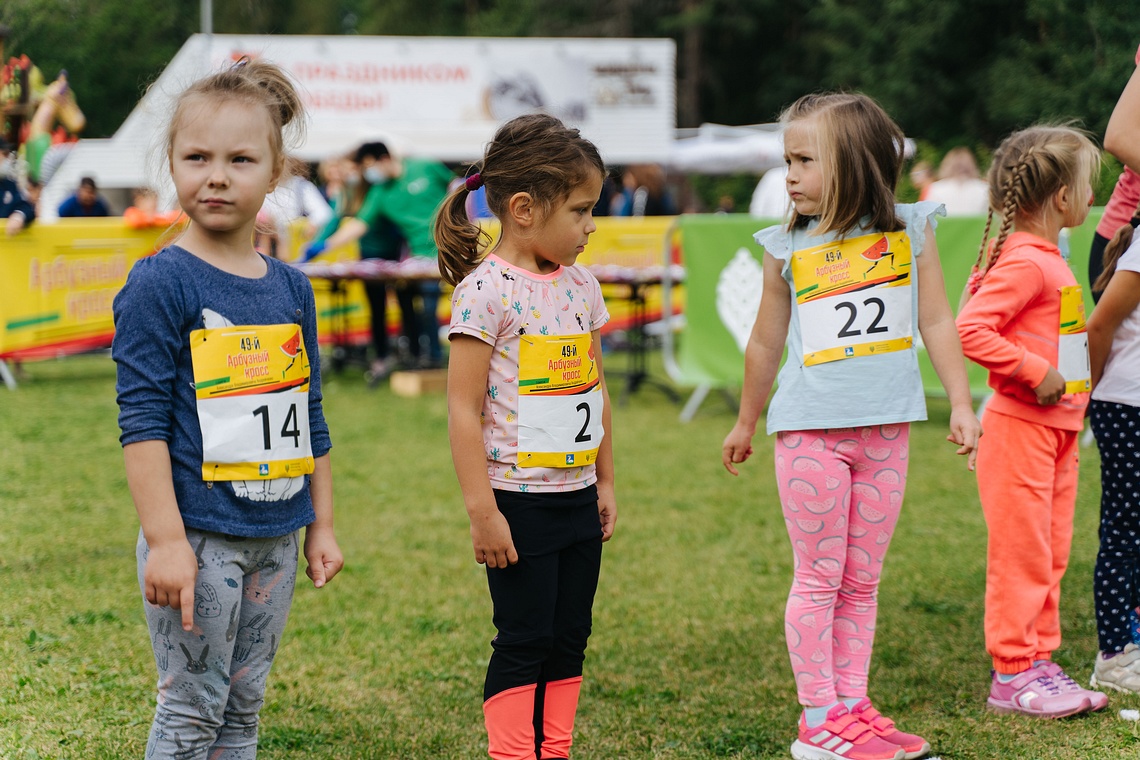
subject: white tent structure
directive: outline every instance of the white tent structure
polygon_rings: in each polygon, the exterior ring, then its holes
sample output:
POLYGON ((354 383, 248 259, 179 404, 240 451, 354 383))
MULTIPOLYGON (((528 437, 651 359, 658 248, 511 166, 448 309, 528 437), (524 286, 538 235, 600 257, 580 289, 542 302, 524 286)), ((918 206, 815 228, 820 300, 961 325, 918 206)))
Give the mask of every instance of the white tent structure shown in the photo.
MULTIPOLYGON (((678 129, 668 162, 670 168, 680 173, 721 174, 753 173, 759 175, 784 164, 782 132, 781 124, 775 123, 735 126, 706 123, 695 129, 678 129)), ((904 157, 909 159, 914 155, 916 148, 914 141, 907 137, 904 146, 904 157)))
POLYGON ((668 39, 426 38, 422 37, 197 35, 190 38, 111 139, 79 141, 44 187, 41 203, 42 219, 51 220, 59 203, 74 191, 81 176, 91 175, 102 188, 160 187, 170 199, 161 144, 173 97, 196 79, 248 55, 280 63, 299 85, 310 116, 304 141, 294 152, 311 161, 346 152, 365 141, 381 139, 406 155, 420 155, 453 162, 476 161, 499 124, 522 113, 544 110, 575 126, 596 143, 608 163, 667 162, 675 129, 675 44, 668 39))
POLYGON ((758 175, 784 164, 782 137, 779 124, 765 124, 734 126, 706 123, 695 129, 678 129, 668 162, 671 169, 680 173, 721 174, 753 173, 758 175))

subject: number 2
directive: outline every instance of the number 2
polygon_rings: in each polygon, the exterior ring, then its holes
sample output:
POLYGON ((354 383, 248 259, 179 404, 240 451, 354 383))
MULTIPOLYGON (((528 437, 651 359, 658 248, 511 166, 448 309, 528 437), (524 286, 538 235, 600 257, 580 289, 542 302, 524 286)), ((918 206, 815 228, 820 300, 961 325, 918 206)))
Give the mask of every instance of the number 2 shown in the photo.
POLYGON ((578 434, 574 440, 579 443, 591 441, 591 436, 585 432, 589 426, 591 414, 589 403, 582 402, 576 406, 576 411, 581 411, 585 412, 585 419, 582 427, 578 434))

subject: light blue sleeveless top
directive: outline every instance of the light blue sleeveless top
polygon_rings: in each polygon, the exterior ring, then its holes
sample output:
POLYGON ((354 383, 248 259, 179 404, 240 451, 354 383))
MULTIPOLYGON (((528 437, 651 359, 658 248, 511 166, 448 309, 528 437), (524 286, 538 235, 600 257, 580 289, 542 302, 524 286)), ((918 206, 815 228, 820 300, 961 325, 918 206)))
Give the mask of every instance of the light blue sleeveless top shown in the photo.
MULTIPOLYGON (((814 221, 805 229, 788 230, 782 225, 765 228, 754 235, 755 241, 782 264, 782 275, 790 287, 791 315, 787 338, 787 358, 777 378, 778 386, 767 413, 767 432, 853 427, 926 420, 927 414, 917 355, 921 340, 918 331, 918 267, 911 266, 911 304, 914 345, 910 348, 877 355, 859 356, 808 366, 804 365, 801 320, 790 263, 793 253, 835 241, 839 236, 834 234, 814 235, 812 231, 816 225, 814 221)), ((914 204, 896 204, 896 212, 905 225, 914 259, 923 254, 926 226, 936 227, 936 216, 945 216, 945 207, 935 202, 921 202, 914 204)), ((846 239, 879 232, 872 228, 860 226, 845 234, 846 239)))

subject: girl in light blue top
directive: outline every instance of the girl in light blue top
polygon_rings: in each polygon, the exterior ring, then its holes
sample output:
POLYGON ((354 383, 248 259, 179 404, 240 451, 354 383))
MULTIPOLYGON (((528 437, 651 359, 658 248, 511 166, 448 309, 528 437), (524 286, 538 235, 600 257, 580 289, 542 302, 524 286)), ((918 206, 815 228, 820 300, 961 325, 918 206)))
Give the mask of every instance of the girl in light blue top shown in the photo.
POLYGON ((898 760, 925 755, 930 745, 921 737, 899 731, 867 699, 867 681, 877 609, 877 589, 884 556, 901 507, 907 470, 909 422, 927 418, 917 359, 916 327, 952 403, 949 440, 972 462, 981 427, 973 413, 960 343, 946 296, 933 233, 938 204, 897 205, 893 195, 903 162, 904 134, 872 99, 855 93, 803 96, 783 114, 787 186, 793 209, 788 224, 763 230, 754 237, 765 248, 763 297, 746 350, 743 396, 737 423, 723 443, 723 463, 730 473, 753 453, 751 442, 786 346, 787 356, 767 420, 768 433, 777 433, 776 464, 779 495, 794 550, 794 578, 786 609, 785 628, 800 703, 805 707, 791 755, 799 760, 898 760))

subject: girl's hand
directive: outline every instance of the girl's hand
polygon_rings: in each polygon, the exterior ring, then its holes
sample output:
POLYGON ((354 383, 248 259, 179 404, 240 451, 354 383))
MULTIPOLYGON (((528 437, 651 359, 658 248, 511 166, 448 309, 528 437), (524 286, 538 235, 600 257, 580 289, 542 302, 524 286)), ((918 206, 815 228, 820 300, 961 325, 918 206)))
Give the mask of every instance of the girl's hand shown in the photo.
POLYGON ((982 427, 972 408, 967 406, 962 408, 953 408, 950 419, 950 433, 947 437, 947 440, 958 445, 957 455, 967 455, 968 470, 974 471, 976 462, 978 442, 982 433, 982 427))
POLYGON ((1033 389, 1040 405, 1053 405, 1059 402, 1064 394, 1065 388, 1065 379, 1056 368, 1050 367, 1045 377, 1041 383, 1033 389))
POLYGON ((321 588, 334 578, 344 566, 344 559, 334 534, 331 528, 320 528, 309 526, 305 530, 304 553, 307 563, 306 574, 312 581, 316 588, 321 588))
POLYGON ((598 485, 598 510, 602 531, 602 541, 606 542, 612 537, 616 523, 617 513, 613 486, 598 485))
POLYGON ((725 439, 722 450, 722 461, 727 471, 737 477, 738 472, 734 465, 746 461, 753 453, 751 442, 754 431, 750 431, 738 422, 725 439))
POLYGON ((189 542, 184 539, 165 544, 149 545, 144 572, 144 585, 146 601, 157 606, 181 610, 182 628, 189 632, 193 627, 193 616, 195 604, 195 585, 198 568, 197 558, 189 542))
POLYGON ((489 568, 503 568, 518 563, 518 555, 515 549, 508 524, 505 518, 497 508, 492 508, 471 515, 471 532, 476 563, 484 564, 489 568))

